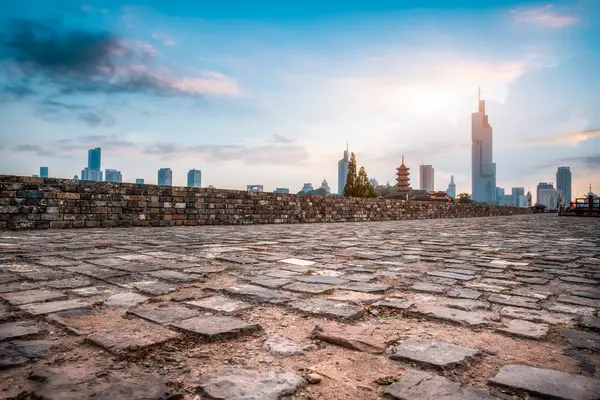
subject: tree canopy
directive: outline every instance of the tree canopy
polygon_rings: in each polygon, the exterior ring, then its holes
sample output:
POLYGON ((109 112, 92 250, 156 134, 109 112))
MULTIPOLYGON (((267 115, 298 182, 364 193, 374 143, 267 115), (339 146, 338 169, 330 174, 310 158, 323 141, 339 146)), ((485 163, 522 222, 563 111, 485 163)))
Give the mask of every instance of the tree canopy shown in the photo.
POLYGON ((467 193, 459 193, 457 197, 457 203, 462 204, 473 204, 474 202, 471 198, 471 196, 467 193))
POLYGON ((353 197, 372 198, 379 197, 375 189, 369 181, 367 173, 364 167, 361 167, 359 172, 357 174, 357 167, 355 155, 356 154, 352 153, 349 161, 348 172, 344 189, 344 197, 353 197))

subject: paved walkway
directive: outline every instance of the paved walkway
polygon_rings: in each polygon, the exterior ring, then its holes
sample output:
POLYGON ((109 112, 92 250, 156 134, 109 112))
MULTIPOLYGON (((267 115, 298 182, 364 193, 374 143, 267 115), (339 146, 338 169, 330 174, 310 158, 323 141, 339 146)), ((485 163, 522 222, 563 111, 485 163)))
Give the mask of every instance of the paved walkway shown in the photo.
POLYGON ((565 399, 600 399, 600 284, 600 219, 557 218, 554 214, 510 217, 341 224, 76 230, 0 232, 0 397, 64 399, 98 398, 157 399, 169 398, 276 399, 285 396, 300 399, 376 399, 383 395, 400 399, 472 399, 546 397, 565 399))

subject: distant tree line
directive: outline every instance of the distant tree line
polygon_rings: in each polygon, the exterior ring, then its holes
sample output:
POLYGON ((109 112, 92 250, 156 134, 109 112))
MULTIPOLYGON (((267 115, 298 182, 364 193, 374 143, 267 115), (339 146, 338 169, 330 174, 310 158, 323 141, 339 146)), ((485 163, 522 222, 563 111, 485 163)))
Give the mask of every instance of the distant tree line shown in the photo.
POLYGON ((297 193, 299 195, 326 195, 328 194, 326 190, 326 189, 321 187, 315 190, 315 189, 308 191, 302 191, 302 190, 297 193))

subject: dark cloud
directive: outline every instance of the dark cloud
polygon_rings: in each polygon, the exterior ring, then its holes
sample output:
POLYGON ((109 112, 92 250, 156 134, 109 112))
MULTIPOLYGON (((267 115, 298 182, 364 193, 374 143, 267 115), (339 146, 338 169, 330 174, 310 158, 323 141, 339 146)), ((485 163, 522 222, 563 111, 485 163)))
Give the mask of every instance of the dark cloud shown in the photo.
POLYGON ((560 161, 564 162, 571 162, 576 163, 583 164, 595 169, 599 167, 600 167, 600 154, 596 154, 598 155, 590 155, 586 156, 576 157, 565 158, 560 161))
POLYGON ((55 154, 53 152, 38 145, 22 144, 21 145, 14 146, 13 151, 20 152, 31 152, 36 154, 40 156, 51 156, 55 154))
POLYGON ((115 125, 115 120, 111 114, 103 110, 80 104, 72 104, 48 98, 40 102, 36 110, 37 114, 47 120, 54 121, 59 121, 63 119, 66 113, 73 115, 91 127, 95 127, 104 126, 109 127, 115 125))

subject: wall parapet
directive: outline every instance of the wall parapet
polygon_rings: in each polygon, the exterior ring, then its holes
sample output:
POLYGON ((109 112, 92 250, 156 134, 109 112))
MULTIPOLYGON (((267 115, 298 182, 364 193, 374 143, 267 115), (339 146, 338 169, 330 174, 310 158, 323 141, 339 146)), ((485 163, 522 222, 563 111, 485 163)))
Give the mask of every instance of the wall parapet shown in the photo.
POLYGON ((260 224, 381 221, 416 219, 476 217, 523 214, 530 213, 528 209, 503 206, 488 206, 378 199, 347 198, 335 196, 307 196, 291 194, 255 193, 233 190, 161 186, 144 184, 78 181, 63 179, 0 175, 0 229, 34 229, 151 226, 260 224))

